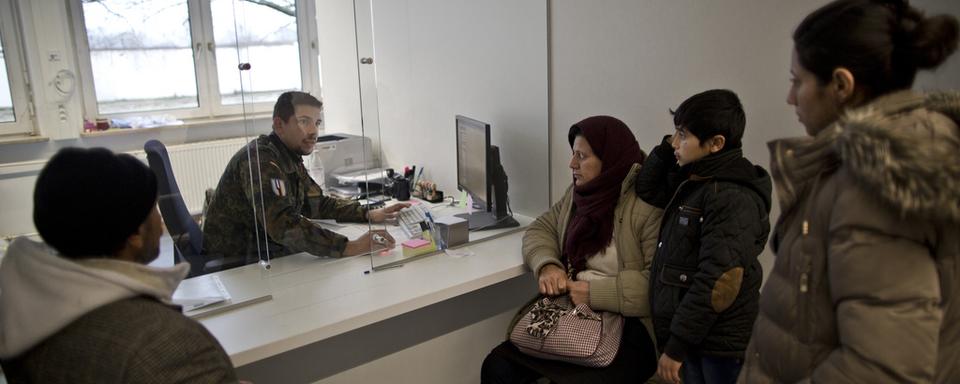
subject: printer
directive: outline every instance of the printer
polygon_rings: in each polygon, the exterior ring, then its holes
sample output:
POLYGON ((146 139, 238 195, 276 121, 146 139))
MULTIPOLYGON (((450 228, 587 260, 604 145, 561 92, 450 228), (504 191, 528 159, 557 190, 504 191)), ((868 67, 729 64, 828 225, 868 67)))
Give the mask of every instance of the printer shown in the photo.
MULTIPOLYGON (((372 170, 377 174, 381 174, 379 157, 373 151, 371 138, 367 137, 344 133, 332 133, 318 137, 314 152, 310 155, 304 156, 304 164, 312 178, 323 188, 325 193, 347 198, 355 197, 361 193, 357 175, 367 176, 372 170)), ((372 182, 376 180, 363 178, 372 182)))

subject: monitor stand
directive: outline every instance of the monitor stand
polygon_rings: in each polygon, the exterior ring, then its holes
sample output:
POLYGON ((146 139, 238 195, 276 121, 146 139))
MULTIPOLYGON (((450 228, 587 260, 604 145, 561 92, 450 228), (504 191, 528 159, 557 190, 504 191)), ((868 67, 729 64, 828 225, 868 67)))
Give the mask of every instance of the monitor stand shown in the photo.
POLYGON ((473 231, 516 227, 520 224, 511 216, 504 216, 498 219, 494 212, 475 212, 471 213, 456 214, 455 216, 468 220, 469 231, 473 231))

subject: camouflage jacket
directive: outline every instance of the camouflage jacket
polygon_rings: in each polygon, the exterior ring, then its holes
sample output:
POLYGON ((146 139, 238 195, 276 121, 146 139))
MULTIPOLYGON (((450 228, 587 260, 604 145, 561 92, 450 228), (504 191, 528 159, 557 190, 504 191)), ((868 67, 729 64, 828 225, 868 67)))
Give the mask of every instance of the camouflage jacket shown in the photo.
POLYGON ((358 203, 324 196, 321 189, 309 176, 300 155, 288 149, 276 135, 262 135, 237 152, 229 162, 220 180, 214 196, 210 203, 203 229, 203 254, 210 258, 245 254, 248 263, 256 262, 269 251, 271 258, 305 251, 316 256, 341 257, 348 239, 344 236, 322 228, 312 223, 309 219, 335 219, 339 221, 364 221, 367 215, 358 203), (248 164, 254 164, 253 170, 248 164))

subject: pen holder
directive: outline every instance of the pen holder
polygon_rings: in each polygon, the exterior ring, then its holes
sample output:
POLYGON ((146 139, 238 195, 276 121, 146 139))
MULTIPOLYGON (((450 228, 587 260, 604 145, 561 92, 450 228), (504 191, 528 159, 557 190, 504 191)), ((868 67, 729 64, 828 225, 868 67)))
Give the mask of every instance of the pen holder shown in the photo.
POLYGON ((414 195, 422 199, 432 203, 438 203, 444 201, 443 192, 437 189, 437 184, 427 180, 418 180, 415 187, 416 192, 414 195))
POLYGON ((444 197, 443 192, 438 190, 434 190, 432 194, 428 194, 424 199, 429 202, 432 203, 439 203, 444 201, 444 197))
POLYGON ((410 198, 410 181, 404 178, 400 178, 394 182, 395 194, 395 198, 399 201, 408 201, 410 198))

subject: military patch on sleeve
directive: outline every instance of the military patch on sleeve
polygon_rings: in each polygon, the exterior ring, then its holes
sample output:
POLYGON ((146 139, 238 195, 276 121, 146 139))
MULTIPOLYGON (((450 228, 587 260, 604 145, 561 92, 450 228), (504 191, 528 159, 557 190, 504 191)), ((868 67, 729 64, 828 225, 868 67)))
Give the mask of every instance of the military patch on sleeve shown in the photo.
POLYGON ((285 184, 284 180, 280 179, 272 178, 271 181, 271 187, 274 194, 279 197, 285 197, 287 193, 285 184))

